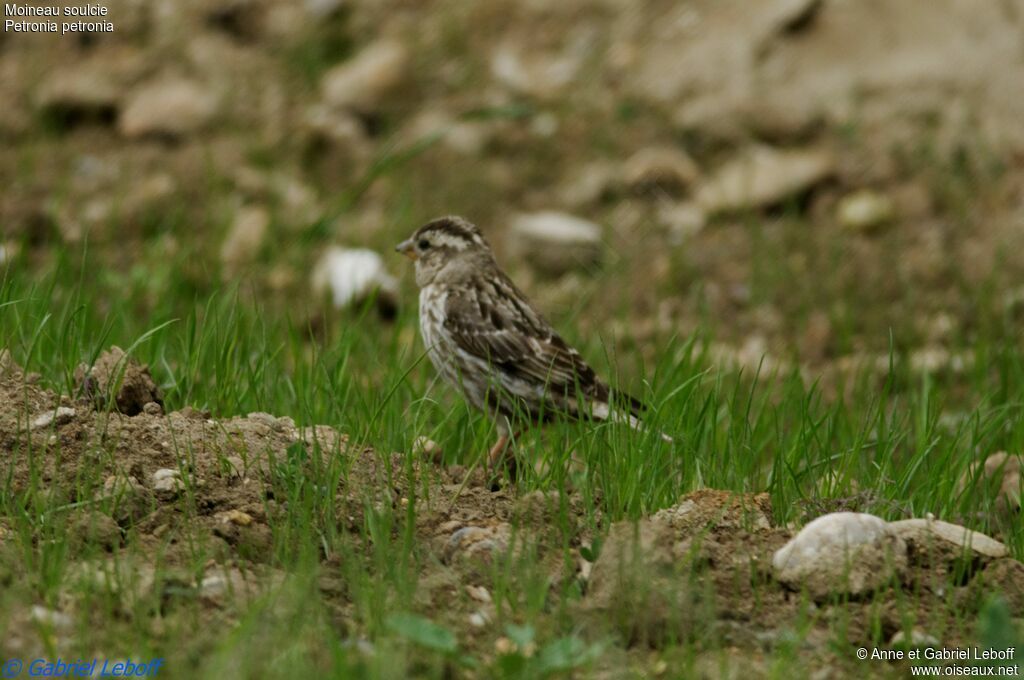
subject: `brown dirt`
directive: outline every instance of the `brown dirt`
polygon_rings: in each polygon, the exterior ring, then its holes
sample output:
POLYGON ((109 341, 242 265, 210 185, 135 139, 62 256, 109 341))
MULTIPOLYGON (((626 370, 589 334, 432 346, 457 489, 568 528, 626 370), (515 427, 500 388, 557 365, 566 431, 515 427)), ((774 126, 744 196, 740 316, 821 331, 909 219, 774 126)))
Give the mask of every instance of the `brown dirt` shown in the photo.
MULTIPOLYGON (((298 429, 291 419, 261 413, 221 420, 188 408, 165 415, 151 408, 133 416, 93 409, 93 401, 61 399, 9 365, 0 374, 0 453, 15 490, 58 495, 58 504, 87 503, 68 515, 79 545, 90 538, 110 552, 103 559, 83 558, 70 568, 70 582, 90 582, 116 572, 124 582, 158 588, 163 602, 184 590, 195 593, 215 613, 227 606, 243 607, 253 596, 283 582, 285 574, 275 567, 274 516, 289 500, 282 470, 314 480, 325 457, 344 457, 346 470, 336 490, 335 526, 356 536, 369 508, 401 511, 416 501, 415 541, 420 554, 416 608, 458 630, 474 654, 493 654, 494 636, 468 622, 475 616, 493 617, 493 561, 526 557, 555 590, 575 584, 583 595, 570 608, 587 632, 620 640, 627 653, 642 656, 675 640, 708 641, 734 649, 754 667, 810 615, 807 657, 829 666, 849 662, 829 644, 831 624, 842 618, 850 640, 867 645, 879 631, 885 640, 903 627, 907 610, 896 602, 912 600, 917 626, 945 631, 944 645, 961 644, 957 613, 976 611, 987 592, 1005 591, 1015 616, 1024 614, 1019 584, 1022 566, 1014 560, 974 560, 966 570, 954 553, 913 560, 905 583, 869 597, 815 603, 772 580, 771 555, 793 535, 792 529, 773 524, 770 497, 704 489, 688 494, 676 504, 638 522, 615 522, 603 539, 584 528, 585 509, 579 496, 536 492, 517 497, 514 490, 490 491, 483 476, 458 467, 424 470, 400 454, 385 455, 352 445, 346 436, 328 427, 298 429), (186 526, 205 533, 214 550, 201 573, 184 571, 188 546, 174 539, 186 526), (75 415, 32 430, 31 422, 59 406, 75 408, 75 415), (129 533, 153 560, 118 556, 129 533)), ((325 567, 320 585, 325 602, 334 604, 343 627, 348 614, 347 585, 337 567, 345 557, 320 555, 325 567)), ((0 548, 4 543, 10 518, 0 518, 0 548)))
POLYGON ((140 364, 115 345, 110 350, 103 352, 91 366, 82 363, 76 370, 75 377, 80 396, 93 400, 100 409, 104 408, 114 395, 112 406, 121 413, 131 416, 142 412, 147 404, 152 403, 162 407, 162 393, 150 374, 148 366, 140 364))

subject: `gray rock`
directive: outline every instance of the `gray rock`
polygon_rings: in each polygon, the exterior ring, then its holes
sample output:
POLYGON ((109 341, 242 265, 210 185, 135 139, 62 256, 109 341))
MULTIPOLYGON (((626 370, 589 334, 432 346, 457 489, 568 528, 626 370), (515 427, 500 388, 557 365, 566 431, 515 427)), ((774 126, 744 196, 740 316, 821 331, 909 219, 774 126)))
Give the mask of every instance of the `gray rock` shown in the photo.
POLYGON ((860 595, 872 592, 905 573, 907 566, 907 546, 901 537, 879 518, 868 514, 841 512, 823 516, 812 521, 774 555, 773 563, 776 579, 794 589, 805 589, 816 599, 841 594, 860 595))
POLYGON ((74 419, 76 412, 73 408, 60 406, 53 411, 42 414, 34 419, 31 424, 31 429, 34 430, 46 429, 54 425, 59 426, 67 423, 74 419))
POLYGON ((191 80, 173 78, 144 84, 129 97, 119 119, 119 131, 125 136, 131 138, 151 136, 176 138, 196 132, 206 126, 216 114, 218 106, 217 98, 201 85, 191 80))
POLYGON ((52 70, 52 75, 41 84, 36 97, 36 103, 44 111, 60 114, 88 116, 100 116, 113 115, 118 107, 120 94, 118 84, 109 69, 98 65, 74 65, 52 70))
POLYGON ((834 162, 830 154, 820 150, 811 149, 799 150, 782 150, 760 146, 727 163, 700 185, 695 194, 696 203, 709 214, 713 214, 765 207, 775 205, 816 185, 831 175, 834 170, 834 162))
POLYGON ((527 261, 539 271, 552 275, 560 275, 573 270, 598 265, 602 257, 601 227, 594 223, 565 213, 546 211, 521 215, 513 219, 509 235, 509 246, 517 256, 527 261))
POLYGON ((172 500, 177 497, 185 488, 185 482, 182 478, 180 473, 177 469, 163 468, 155 471, 152 476, 152 486, 158 497, 164 500, 172 500))
POLYGON ((330 106, 362 112, 372 112, 379 107, 383 99, 403 81, 408 67, 409 57, 407 49, 398 41, 382 40, 365 48, 351 59, 332 68, 324 74, 321 83, 322 98, 330 106))
POLYGON ((981 556, 996 559, 1008 556, 1008 551, 1005 545, 986 535, 973 531, 961 526, 938 520, 917 518, 893 522, 889 523, 889 528, 905 541, 911 549, 925 551, 937 542, 943 542, 953 549, 956 554, 961 554, 968 549, 981 556))

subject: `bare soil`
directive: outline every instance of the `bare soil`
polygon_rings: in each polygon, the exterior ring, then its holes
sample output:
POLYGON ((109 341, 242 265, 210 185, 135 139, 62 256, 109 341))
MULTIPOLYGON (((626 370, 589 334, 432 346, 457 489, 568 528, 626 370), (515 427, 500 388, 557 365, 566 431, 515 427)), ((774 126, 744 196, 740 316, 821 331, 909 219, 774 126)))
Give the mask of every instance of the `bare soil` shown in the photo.
MULTIPOLYGON (((327 427, 298 429, 290 418, 258 413, 222 419, 188 408, 167 414, 150 404, 131 417, 105 408, 93 399, 59 397, 7 362, 0 381, 0 457, 5 477, 16 492, 44 494, 54 507, 65 511, 74 535, 104 546, 105 556, 84 555, 70 571, 72 583, 114 572, 131 582, 159 589, 164 600, 186 591, 202 599, 212 626, 229 612, 241 613, 253 597, 281 586, 286 576, 277 566, 283 539, 271 527, 283 527, 291 474, 320 484, 327 458, 344 459, 344 471, 333 490, 335 512, 326 522, 351 537, 356 550, 369 513, 393 512, 395 537, 403 533, 410 503, 415 503, 416 610, 453 629, 469 651, 488 659, 501 632, 488 625, 495 615, 493 565, 503 560, 529 559, 551 589, 575 588, 579 595, 569 611, 587 636, 618 641, 611 653, 643 660, 672 641, 707 642, 710 649, 729 648, 733 671, 766 672, 763 659, 802 629, 801 659, 811 667, 842 668, 852 657, 831 638, 838 620, 852 644, 870 646, 907 628, 906 611, 916 612, 912 626, 942 633, 944 646, 963 646, 972 633, 958 622, 973 619, 986 594, 1004 592, 1016 617, 1024 614, 1023 568, 1016 560, 974 558, 965 565, 956 551, 913 556, 906 578, 869 597, 813 600, 774 581, 771 555, 793 535, 793 528, 774 524, 769 496, 702 489, 682 497, 677 504, 637 522, 614 522, 606 535, 595 535, 583 526, 586 509, 578 496, 491 490, 482 474, 456 467, 424 469, 400 453, 385 454, 353 445, 345 435, 327 427), (188 571, 190 548, 198 532, 213 549, 201 572, 188 571), (31 423, 61 406, 75 411, 42 428, 31 423)), ((355 636, 342 555, 321 555, 320 593, 342 631, 355 636)), ((0 517, 0 547, 8 570, 17 568, 13 517, 0 517)), ((7 645, 13 650, 39 644, 31 635, 16 632, 7 645)), ((716 668, 714 656, 698 660, 697 668, 716 668)), ((64 603, 65 611, 75 612, 74 600, 64 603)))

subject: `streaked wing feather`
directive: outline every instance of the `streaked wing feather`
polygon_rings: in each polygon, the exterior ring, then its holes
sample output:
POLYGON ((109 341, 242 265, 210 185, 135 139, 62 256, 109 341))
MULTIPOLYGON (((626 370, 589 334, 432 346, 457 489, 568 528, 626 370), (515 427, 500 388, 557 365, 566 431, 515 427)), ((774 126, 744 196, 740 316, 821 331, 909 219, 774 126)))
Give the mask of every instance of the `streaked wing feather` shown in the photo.
POLYGON ((499 367, 516 376, 529 378, 545 384, 552 391, 572 391, 578 387, 584 393, 602 400, 607 398, 607 389, 580 355, 566 343, 536 311, 532 309, 520 291, 504 275, 475 283, 448 295, 444 325, 460 348, 499 367))

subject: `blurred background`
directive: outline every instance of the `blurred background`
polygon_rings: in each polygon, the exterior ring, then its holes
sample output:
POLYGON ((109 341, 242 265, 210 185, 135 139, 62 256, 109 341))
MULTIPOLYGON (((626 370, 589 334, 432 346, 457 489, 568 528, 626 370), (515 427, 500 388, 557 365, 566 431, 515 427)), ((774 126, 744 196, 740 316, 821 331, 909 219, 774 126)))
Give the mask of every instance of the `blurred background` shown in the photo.
POLYGON ((83 273, 98 303, 127 300, 133 313, 146 320, 169 294, 185 306, 230 283, 271 311, 284 309, 317 331, 325 297, 341 305, 377 284, 386 292, 385 312, 415 304, 410 272, 390 248, 419 224, 440 214, 457 213, 479 224, 514 277, 557 323, 654 357, 670 340, 700 334, 716 359, 756 368, 761 362, 827 376, 859 367, 887 368, 890 351, 922 371, 969 371, 977 344, 1018 340, 1024 311, 1024 3, 1020 0, 591 0, 490 2, 347 0, 107 0, 113 31, 71 35, 0 33, 0 266, 32 276, 64 267, 83 273), (349 258, 331 247, 376 249, 349 258))

